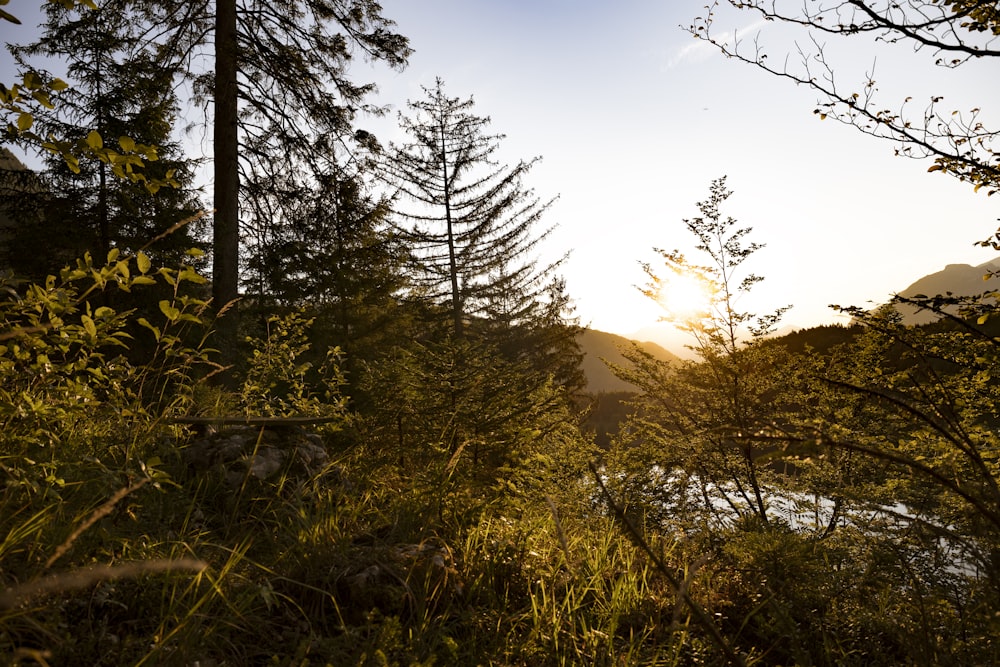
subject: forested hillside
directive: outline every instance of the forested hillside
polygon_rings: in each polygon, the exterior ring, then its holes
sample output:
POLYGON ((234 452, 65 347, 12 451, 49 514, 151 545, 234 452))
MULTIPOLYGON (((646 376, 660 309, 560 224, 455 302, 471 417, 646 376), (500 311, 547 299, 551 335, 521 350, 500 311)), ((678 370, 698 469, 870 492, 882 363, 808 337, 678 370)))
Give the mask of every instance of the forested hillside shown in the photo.
POLYGON ((627 350, 634 345, 638 345, 658 359, 665 362, 680 361, 677 356, 655 343, 634 341, 624 337, 588 328, 584 328, 576 338, 582 354, 581 368, 587 381, 586 390, 591 394, 606 392, 632 391, 636 388, 615 375, 610 365, 620 365, 626 360, 622 350, 627 350))
MULTIPOLYGON (((0 179, 2 287, 0 314, 0 663, 14 665, 984 665, 1000 663, 1000 345, 996 294, 906 296, 873 311, 844 306, 854 323, 774 337, 788 309, 752 313, 743 298, 765 279, 756 260, 766 240, 736 220, 726 176, 707 183, 694 218, 666 221, 696 252, 658 248, 641 287, 691 340, 692 360, 580 327, 560 259, 541 259, 554 195, 531 187, 539 158, 499 160, 505 138, 468 91, 452 91, 439 77, 399 114, 397 142, 359 129, 359 118, 380 112, 377 89, 358 75, 357 58, 404 73, 413 44, 372 0, 165 2, 58 0, 46 3, 41 35, 8 47, 20 75, 0 89, 8 145, 42 165, 29 173, 7 158, 0 179), (182 117, 213 137, 210 197, 181 138, 182 117), (913 327, 892 307, 901 303, 936 312, 941 322, 913 327), (684 282, 708 301, 682 308, 670 288, 684 282), (65 67, 73 87, 45 70, 56 60, 65 67), (605 356, 613 382, 594 367, 605 356)), ((789 16, 770 2, 731 2, 756 18, 845 35, 918 42, 963 58, 996 58, 1000 5, 959 1, 806 4, 789 16)), ((995 131, 931 109, 916 119, 900 118, 802 73, 796 81, 825 95, 818 112, 881 138, 986 195, 1000 189, 995 131)), ((796 75, 715 35, 710 12, 689 27, 702 43, 785 79, 796 75)), ((4 3, 0 21, 16 35, 18 7, 4 3)))

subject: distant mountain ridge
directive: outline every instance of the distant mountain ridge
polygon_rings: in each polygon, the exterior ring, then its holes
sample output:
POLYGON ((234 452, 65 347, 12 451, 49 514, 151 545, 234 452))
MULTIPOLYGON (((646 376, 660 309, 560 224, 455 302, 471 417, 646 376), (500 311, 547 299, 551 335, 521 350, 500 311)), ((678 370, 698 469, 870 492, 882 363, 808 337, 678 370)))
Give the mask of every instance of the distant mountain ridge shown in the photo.
MULTIPOLYGON (((943 270, 923 276, 906 288, 898 292, 899 296, 912 297, 920 295, 928 296, 943 295, 949 293, 959 296, 972 296, 991 290, 1000 290, 1000 278, 994 276, 984 281, 984 276, 1000 270, 1000 258, 975 266, 964 264, 949 264, 943 270)), ((930 311, 918 311, 914 308, 905 306, 896 306, 902 315, 904 323, 911 325, 925 324, 938 318, 930 311)))
POLYGON ((581 366, 587 380, 587 391, 594 394, 602 392, 622 392, 637 391, 636 387, 616 377, 608 368, 604 360, 617 364, 626 365, 626 360, 619 349, 635 343, 655 357, 664 361, 675 362, 681 359, 656 343, 635 341, 619 335, 587 328, 576 338, 584 355, 581 366))

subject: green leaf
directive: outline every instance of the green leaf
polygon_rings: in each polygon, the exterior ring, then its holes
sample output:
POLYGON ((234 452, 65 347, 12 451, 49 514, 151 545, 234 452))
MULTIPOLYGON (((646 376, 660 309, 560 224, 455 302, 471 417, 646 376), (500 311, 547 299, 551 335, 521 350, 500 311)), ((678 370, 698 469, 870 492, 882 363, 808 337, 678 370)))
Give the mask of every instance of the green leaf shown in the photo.
POLYGON ((151 262, 147 255, 143 252, 139 251, 136 258, 137 264, 138 269, 141 274, 147 274, 151 267, 151 262))
POLYGON ((33 124, 33 115, 27 112, 23 112, 19 114, 17 121, 17 126, 20 131, 24 132, 30 129, 33 124))
POLYGON ((178 282, 186 280, 198 284, 203 284, 207 282, 206 278, 198 274, 194 267, 186 266, 178 273, 177 278, 178 282))
POLYGON ((129 137, 125 136, 120 136, 118 141, 121 148, 126 152, 133 152, 135 149, 135 141, 129 137))
POLYGON ((137 321, 138 324, 150 330, 153 334, 158 342, 161 336, 161 332, 159 328, 153 325, 144 317, 140 317, 137 321))
POLYGON ((41 104, 41 105, 50 110, 55 108, 53 103, 51 102, 47 93, 43 91, 39 90, 35 90, 32 94, 32 98, 41 104))
POLYGON ((20 25, 21 23, 19 19, 3 10, 0 10, 0 19, 2 19, 17 25, 20 25))
POLYGON ((127 282, 130 278, 130 271, 129 266, 127 260, 122 260, 117 262, 115 269, 120 275, 123 280, 127 282))
POLYGON ((86 140, 87 144, 91 149, 96 150, 103 148, 103 140, 100 134, 96 130, 92 130, 87 136, 86 140))
POLYGON ((169 300, 161 300, 159 303, 159 307, 162 313, 166 316, 169 321, 173 322, 179 319, 181 311, 172 305, 169 300))
POLYGON ((97 334, 96 326, 93 320, 90 316, 86 315, 81 315, 81 321, 85 330, 87 334, 93 338, 96 338, 97 334))

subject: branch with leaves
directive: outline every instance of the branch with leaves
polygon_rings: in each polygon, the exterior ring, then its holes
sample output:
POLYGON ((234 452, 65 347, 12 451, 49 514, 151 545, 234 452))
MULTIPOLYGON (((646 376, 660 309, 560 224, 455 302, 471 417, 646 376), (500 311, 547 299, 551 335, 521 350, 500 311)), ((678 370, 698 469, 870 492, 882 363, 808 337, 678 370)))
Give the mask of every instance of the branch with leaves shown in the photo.
POLYGON ((790 66, 787 53, 780 66, 773 63, 757 36, 748 44, 735 33, 716 31, 716 11, 722 2, 714 2, 686 28, 691 35, 716 47, 723 54, 774 75, 811 88, 822 96, 813 113, 852 126, 869 135, 897 143, 896 155, 913 158, 931 158, 935 161, 928 171, 942 171, 992 195, 1000 189, 1000 131, 983 124, 981 110, 940 110, 941 96, 933 96, 922 112, 910 111, 911 96, 906 98, 896 110, 876 100, 878 90, 874 67, 866 73, 860 90, 846 90, 837 82, 832 65, 812 32, 842 36, 872 34, 877 42, 912 42, 915 50, 931 48, 939 55, 933 64, 954 69, 971 59, 1000 57, 996 44, 1000 33, 1000 12, 995 4, 962 0, 915 0, 878 7, 875 3, 849 0, 828 6, 805 3, 786 10, 782 3, 762 0, 746 1, 730 0, 729 4, 738 9, 754 12, 769 22, 779 22, 808 30, 805 45, 796 42, 798 67, 790 66), (944 52, 958 57, 945 57, 944 52))

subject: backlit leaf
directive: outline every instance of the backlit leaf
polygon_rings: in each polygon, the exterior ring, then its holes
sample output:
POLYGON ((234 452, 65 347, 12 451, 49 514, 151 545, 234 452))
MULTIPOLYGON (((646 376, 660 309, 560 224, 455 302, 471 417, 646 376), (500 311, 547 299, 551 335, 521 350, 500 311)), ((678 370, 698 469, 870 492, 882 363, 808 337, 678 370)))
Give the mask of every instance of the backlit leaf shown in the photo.
POLYGON ((86 332, 90 336, 96 338, 97 332, 96 326, 93 320, 90 316, 86 315, 81 315, 81 321, 86 332))
POLYGON ((172 305, 169 300, 161 300, 159 303, 159 307, 162 313, 166 316, 169 321, 174 322, 180 317, 180 310, 172 305))

